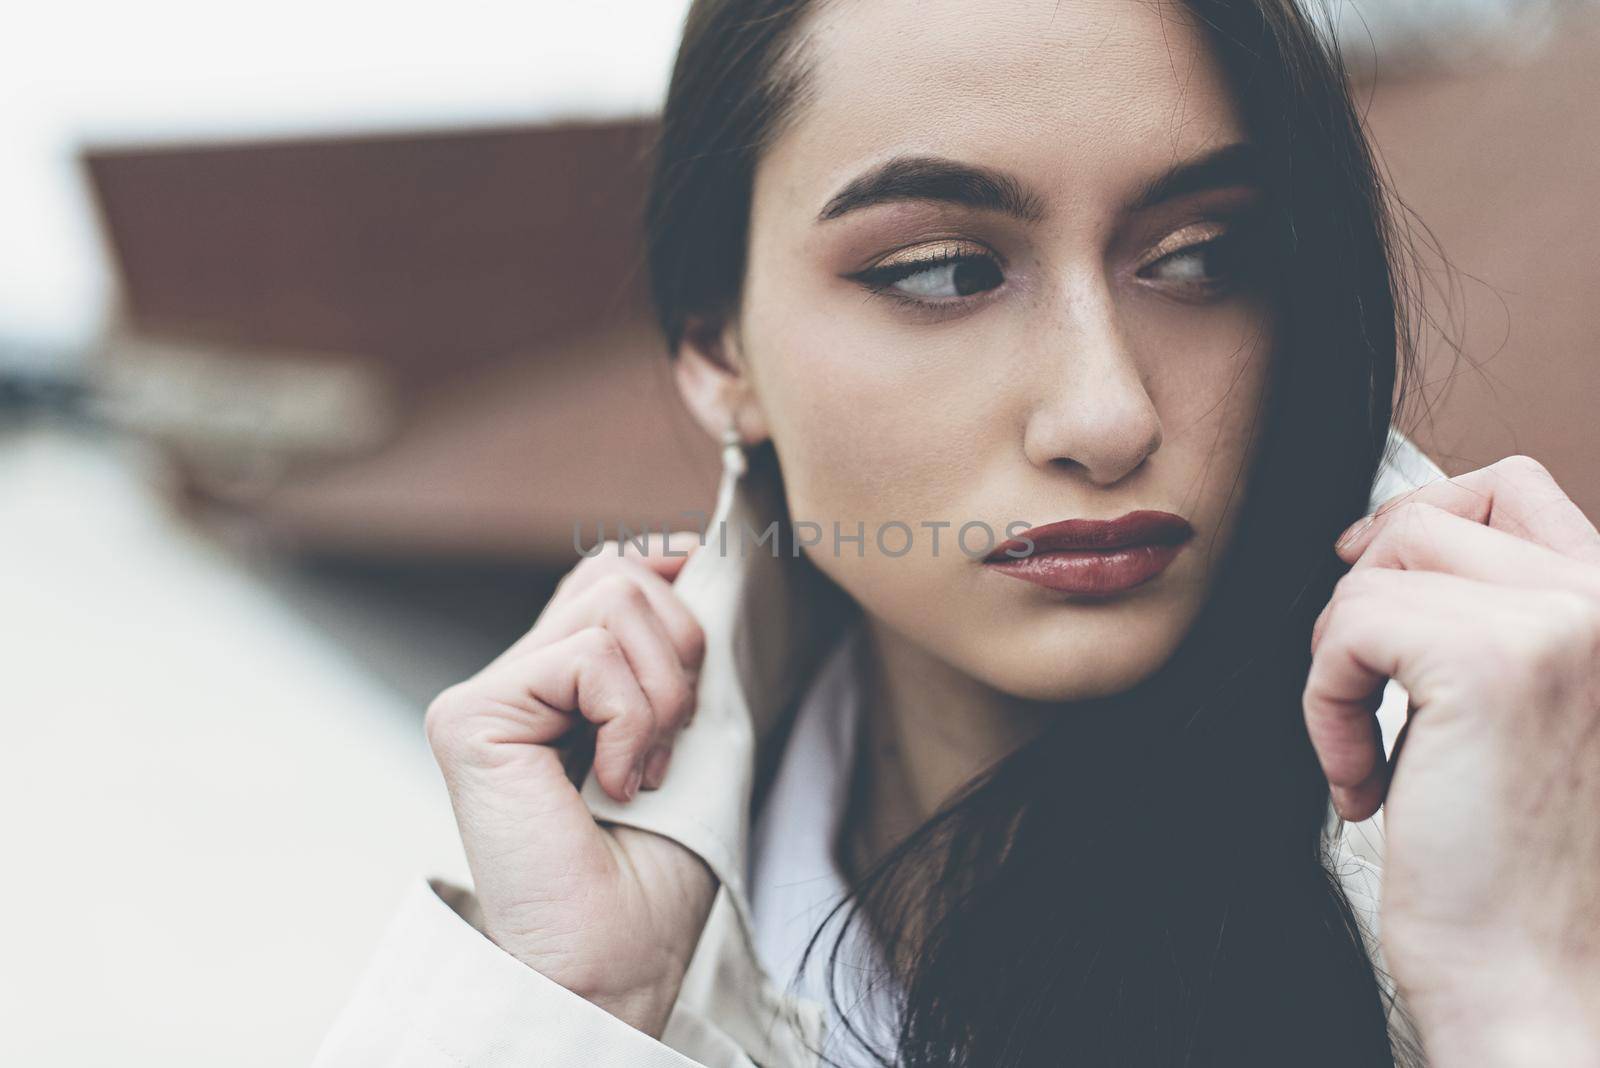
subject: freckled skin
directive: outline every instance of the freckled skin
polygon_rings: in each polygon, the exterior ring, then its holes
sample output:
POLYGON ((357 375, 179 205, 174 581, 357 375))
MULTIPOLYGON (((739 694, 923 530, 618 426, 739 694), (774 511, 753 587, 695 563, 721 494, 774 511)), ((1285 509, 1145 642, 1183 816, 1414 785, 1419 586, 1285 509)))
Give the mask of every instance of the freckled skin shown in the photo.
POLYGON ((753 398, 744 422, 772 436, 795 520, 868 529, 866 556, 834 553, 827 537, 811 558, 867 610, 901 693, 960 692, 968 701, 1067 700, 1122 690, 1148 675, 1175 650, 1201 606, 1245 489, 1241 479, 1269 372, 1272 318, 1266 304, 1246 290, 1208 301, 1184 300, 1133 275, 1141 258, 1163 239, 1210 216, 1205 194, 1132 216, 1123 207, 1143 182, 1174 164, 1246 135, 1218 68, 1185 14, 1173 7, 1102 0, 878 0, 825 6, 808 27, 816 93, 759 164, 754 187, 749 260, 736 339, 753 398), (982 520, 1002 537, 1013 520, 1035 525, 1072 517, 1111 518, 1148 507, 1187 517, 1197 535, 1162 576, 1111 602, 1087 604, 990 571, 955 548, 955 528, 982 520), (1005 170, 1040 196, 1048 215, 1039 222, 922 201, 872 207, 819 224, 816 213, 847 181, 884 159, 914 152, 1005 170), (896 252, 952 243, 994 252, 1006 262, 1000 287, 931 312, 904 307, 844 277, 896 252), (917 534, 910 554, 891 559, 871 545, 871 531, 897 519, 917 534), (934 556, 929 521, 949 521, 934 556))

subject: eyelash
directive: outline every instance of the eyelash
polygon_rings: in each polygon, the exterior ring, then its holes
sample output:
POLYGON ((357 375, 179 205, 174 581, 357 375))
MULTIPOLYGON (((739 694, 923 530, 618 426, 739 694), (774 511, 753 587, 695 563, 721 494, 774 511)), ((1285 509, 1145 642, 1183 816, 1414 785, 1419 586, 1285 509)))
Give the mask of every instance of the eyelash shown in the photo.
MULTIPOLYGON (((875 296, 889 299, 900 305, 923 309, 936 309, 955 306, 967 302, 969 298, 928 301, 895 291, 894 284, 924 272, 959 263, 991 263, 1003 271, 1003 265, 995 256, 960 252, 937 255, 880 268, 870 268, 850 276, 875 296)), ((1248 236, 1243 226, 1235 226, 1216 236, 1174 250, 1140 267, 1137 273, 1141 274, 1160 264, 1181 256, 1197 254, 1209 249, 1222 251, 1246 244, 1248 236)), ((1194 287, 1205 289, 1205 296, 1218 296, 1232 291, 1243 272, 1238 271, 1218 282, 1194 287)))
POLYGON ((967 252, 949 252, 899 263, 886 267, 870 268, 849 277, 865 286, 872 295, 889 299, 901 305, 926 309, 947 307, 966 302, 965 298, 937 301, 929 301, 909 296, 892 289, 893 285, 909 277, 952 264, 969 263, 993 263, 998 269, 1003 267, 997 257, 967 252))

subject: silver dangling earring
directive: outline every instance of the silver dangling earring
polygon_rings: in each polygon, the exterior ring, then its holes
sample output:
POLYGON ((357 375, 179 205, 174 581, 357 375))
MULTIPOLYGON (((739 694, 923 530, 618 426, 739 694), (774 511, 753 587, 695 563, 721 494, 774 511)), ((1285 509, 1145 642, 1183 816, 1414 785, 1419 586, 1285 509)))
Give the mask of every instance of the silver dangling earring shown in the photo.
POLYGON ((735 417, 730 416, 728 424, 721 437, 723 470, 735 474, 743 474, 748 468, 741 434, 735 417))
POLYGON ((735 499, 738 494, 747 465, 742 439, 735 419, 731 417, 721 437, 722 470, 713 512, 701 537, 701 544, 705 545, 713 529, 718 530, 718 544, 726 546, 724 529, 728 516, 733 513, 735 499))

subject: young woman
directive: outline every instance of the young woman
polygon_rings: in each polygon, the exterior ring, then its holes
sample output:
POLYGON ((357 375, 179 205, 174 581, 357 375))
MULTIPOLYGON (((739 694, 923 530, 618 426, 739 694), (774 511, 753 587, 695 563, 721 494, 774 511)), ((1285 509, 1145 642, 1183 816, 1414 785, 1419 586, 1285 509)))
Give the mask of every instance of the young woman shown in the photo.
POLYGON ((729 435, 723 490, 707 536, 606 545, 569 575, 530 632, 480 673, 440 695, 427 717, 474 877, 475 891, 418 887, 322 1053, 320 1064, 787 1065, 1583 1065, 1600 1059, 1600 534, 1535 461, 1520 456, 1448 481, 1391 428, 1394 389, 1412 351, 1396 229, 1336 57, 1289 0, 697 0, 666 101, 648 222, 652 283, 683 396, 710 433, 729 435), (1368 821, 1384 805, 1381 926, 1371 860, 1344 820, 1368 821), (1397 743, 1379 726, 1410 711, 1397 743))

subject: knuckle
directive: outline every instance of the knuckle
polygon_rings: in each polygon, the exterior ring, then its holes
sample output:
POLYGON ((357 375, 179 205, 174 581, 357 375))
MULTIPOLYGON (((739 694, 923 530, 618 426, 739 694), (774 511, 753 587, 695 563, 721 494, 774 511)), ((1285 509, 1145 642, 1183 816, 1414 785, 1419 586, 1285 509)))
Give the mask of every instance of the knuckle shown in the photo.
POLYGON ((580 577, 585 577, 590 573, 603 566, 606 559, 605 544, 603 543, 591 554, 582 558, 562 576, 560 585, 568 585, 580 577))
POLYGON ((435 752, 443 752, 454 746, 461 725, 470 712, 471 700, 465 683, 457 683, 446 688, 434 697, 427 707, 424 717, 424 732, 430 746, 435 752))
MULTIPOLYGON (((1405 540, 1402 529, 1403 523, 1391 522, 1382 525, 1372 540, 1367 550, 1367 556, 1374 562, 1398 559, 1402 556, 1405 540)), ((1371 569, 1363 568, 1354 573, 1371 569)))
POLYGON ((1337 582, 1325 610, 1320 633, 1320 642, 1328 643, 1332 637, 1334 645, 1353 638, 1357 635, 1362 622, 1370 617, 1370 612, 1364 607, 1386 594, 1388 576, 1380 566, 1351 570, 1337 582))
POLYGON ((588 577, 592 572, 608 569, 613 566, 617 555, 615 540, 609 540, 601 542, 590 550, 588 555, 582 557, 560 580, 564 584, 579 576, 588 577))
POLYGON ((603 666, 621 657, 622 652, 620 643, 614 634, 607 628, 597 625, 584 628, 574 635, 574 643, 579 657, 596 666, 603 666))
POLYGON ((688 716, 693 709, 697 689, 685 675, 677 674, 668 685, 664 696, 666 707, 665 718, 672 727, 681 724, 688 716))
POLYGON ((1543 627, 1524 617, 1513 621, 1508 620, 1495 630, 1479 663, 1480 669, 1489 668, 1491 675, 1507 677, 1518 681, 1519 686, 1523 679, 1536 680, 1547 676, 1554 658, 1554 649, 1545 636, 1543 627))
POLYGON ((1600 640, 1600 627, 1594 607, 1581 595, 1567 591, 1545 591, 1532 603, 1533 611, 1505 615, 1494 633, 1488 652, 1499 670, 1533 683, 1541 688, 1558 683, 1572 665, 1585 662, 1600 640))
POLYGON ((618 571, 608 575, 597 583, 598 595, 602 597, 615 609, 632 612, 643 611, 648 605, 647 597, 638 582, 629 573, 618 571))
POLYGON ((1524 477, 1549 477, 1548 469, 1539 461, 1528 455, 1519 453, 1508 456, 1492 465, 1498 473, 1516 475, 1524 477))
POLYGON ((1352 571, 1337 582, 1320 618, 1319 641, 1325 647, 1344 634, 1348 624, 1348 606, 1353 599, 1359 597, 1359 591, 1355 589, 1365 580, 1356 577, 1362 572, 1352 571))
POLYGON ((1550 622, 1554 643, 1575 653, 1581 662, 1593 663, 1594 654, 1600 649, 1600 603, 1596 599, 1572 590, 1558 590, 1551 593, 1546 614, 1550 622))
POLYGON ((1392 537, 1403 534, 1407 531, 1435 522, 1444 514, 1444 510, 1435 505, 1425 501, 1409 499, 1397 505, 1391 514, 1393 520, 1385 531, 1392 537))
POLYGON ((1427 501, 1415 500, 1407 503, 1406 507, 1414 522, 1423 523, 1436 523, 1444 520, 1451 514, 1442 507, 1427 501))
POLYGON ((648 701, 639 696, 613 693, 606 698, 607 707, 603 709, 611 728, 613 739, 620 740, 629 746, 641 745, 655 734, 657 727, 657 718, 648 701))
POLYGON ((1333 596, 1335 600, 1341 600, 1345 602, 1364 599, 1375 594, 1384 582, 1381 569, 1372 567, 1354 569, 1348 572, 1336 583, 1333 596))
POLYGON ((687 665, 696 668, 703 662, 706 649, 706 638, 700 623, 686 612, 682 623, 677 626, 674 640, 681 657, 687 665))
POLYGON ((1371 550, 1377 560, 1404 562, 1414 557, 1420 541, 1434 536, 1440 526, 1449 520, 1450 512, 1426 501, 1407 500, 1395 507, 1373 539, 1371 550))

